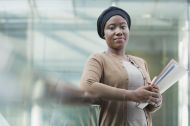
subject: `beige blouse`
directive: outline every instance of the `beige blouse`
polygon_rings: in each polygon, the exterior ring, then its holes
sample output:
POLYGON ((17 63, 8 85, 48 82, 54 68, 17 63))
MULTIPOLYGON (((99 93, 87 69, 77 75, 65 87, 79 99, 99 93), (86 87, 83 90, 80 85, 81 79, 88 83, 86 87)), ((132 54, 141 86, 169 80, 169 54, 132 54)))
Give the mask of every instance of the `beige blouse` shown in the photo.
MULTIPOLYGON (((128 86, 129 80, 127 72, 123 64, 122 60, 121 60, 117 57, 106 52, 101 52, 103 53, 97 53, 92 55, 85 64, 83 72, 80 83, 82 89, 93 94, 98 98, 97 103, 100 104, 101 108, 99 125, 102 126, 127 126, 127 99, 124 99, 124 89, 128 89, 128 86)), ((145 61, 142 59, 137 57, 131 56, 129 56, 130 60, 141 72, 143 76, 143 79, 144 83, 145 83, 150 80, 148 72, 145 61)), ((147 115, 147 119, 148 125, 146 126, 152 126, 150 112, 156 110, 154 109, 158 109, 150 105, 148 105, 144 110, 147 115)))

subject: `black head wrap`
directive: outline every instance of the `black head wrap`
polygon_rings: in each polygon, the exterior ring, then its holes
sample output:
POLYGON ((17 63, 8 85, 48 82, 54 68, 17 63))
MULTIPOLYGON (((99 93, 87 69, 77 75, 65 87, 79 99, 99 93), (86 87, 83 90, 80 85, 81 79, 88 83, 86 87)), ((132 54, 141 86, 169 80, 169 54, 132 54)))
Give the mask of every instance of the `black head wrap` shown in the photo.
POLYGON ((129 15, 126 11, 122 9, 117 7, 112 6, 108 8, 102 12, 98 18, 97 23, 97 31, 99 35, 103 40, 104 38, 104 28, 106 23, 112 16, 119 15, 123 17, 127 22, 129 29, 130 29, 131 24, 131 20, 129 15))

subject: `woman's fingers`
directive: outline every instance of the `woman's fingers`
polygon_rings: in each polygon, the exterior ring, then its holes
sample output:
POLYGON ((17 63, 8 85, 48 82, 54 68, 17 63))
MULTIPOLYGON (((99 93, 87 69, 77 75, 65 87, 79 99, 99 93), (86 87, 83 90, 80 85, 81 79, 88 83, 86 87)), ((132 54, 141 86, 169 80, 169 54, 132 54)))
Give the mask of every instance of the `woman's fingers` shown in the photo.
POLYGON ((155 103, 155 101, 153 102, 154 101, 149 101, 148 103, 156 107, 160 106, 162 102, 162 100, 161 99, 157 99, 155 103))
POLYGON ((142 87, 145 88, 143 89, 150 91, 152 91, 153 87, 151 85, 147 85, 142 87))
POLYGON ((149 84, 148 86, 152 88, 149 88, 149 91, 156 92, 156 93, 160 93, 160 90, 158 86, 154 84, 149 84))
POLYGON ((146 102, 146 99, 147 101, 149 97, 151 92, 147 89, 151 88, 147 86, 143 86, 141 87, 137 88, 139 89, 134 90, 134 95, 133 93, 134 99, 134 101, 139 102, 146 102))
POLYGON ((161 93, 160 95, 159 90, 160 89, 156 87, 154 88, 153 86, 149 85, 145 86, 143 86, 135 90, 135 95, 134 93, 135 99, 135 101, 140 102, 148 102, 150 104, 156 104, 160 102, 161 93))
POLYGON ((160 94, 155 92, 151 92, 151 97, 158 98, 160 97, 160 94))
POLYGON ((160 90, 155 88, 151 88, 153 89, 151 91, 156 93, 160 93, 160 90))
POLYGON ((150 104, 154 106, 155 107, 157 107, 161 105, 162 103, 162 96, 161 96, 159 87, 156 85, 146 85, 148 86, 143 86, 138 88, 138 89, 135 90, 135 95, 134 95, 136 99, 135 101, 140 102, 145 102, 150 104))
POLYGON ((148 103, 156 107, 160 106, 162 103, 162 97, 159 93, 159 97, 156 96, 156 97, 151 96, 150 98, 149 96, 148 103))

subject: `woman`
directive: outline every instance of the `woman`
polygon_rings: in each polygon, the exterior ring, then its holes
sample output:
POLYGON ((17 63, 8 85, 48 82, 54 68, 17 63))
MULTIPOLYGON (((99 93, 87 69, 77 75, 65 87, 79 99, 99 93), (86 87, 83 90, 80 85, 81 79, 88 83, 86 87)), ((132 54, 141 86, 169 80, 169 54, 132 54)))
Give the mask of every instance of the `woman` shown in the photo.
POLYGON ((100 37, 106 41, 107 45, 107 51, 100 53, 93 54, 86 63, 81 80, 81 85, 82 89, 97 97, 101 107, 100 120, 99 125, 102 126, 151 126, 152 124, 150 114, 150 112, 154 111, 160 107, 162 101, 160 92, 158 87, 150 83, 150 79, 149 75, 145 61, 141 58, 125 54, 125 46, 127 45, 129 37, 129 32, 131 24, 131 20, 129 14, 121 8, 115 7, 109 7, 101 13, 97 21, 97 30, 100 37), (143 109, 138 108, 137 105, 141 102, 147 102, 150 104, 143 109))

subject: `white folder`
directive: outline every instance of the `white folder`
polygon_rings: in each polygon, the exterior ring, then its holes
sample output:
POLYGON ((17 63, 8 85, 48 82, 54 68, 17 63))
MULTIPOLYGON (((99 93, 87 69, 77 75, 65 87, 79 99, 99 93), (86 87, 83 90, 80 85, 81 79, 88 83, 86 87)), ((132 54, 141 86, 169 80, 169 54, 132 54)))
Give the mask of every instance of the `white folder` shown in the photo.
MULTIPOLYGON (((178 63, 173 59, 164 67, 164 68, 161 72, 156 78, 153 83, 157 85, 160 89, 160 93, 162 94, 163 93, 174 84, 181 78, 186 74, 188 73, 188 70, 184 67, 178 63)), ((137 106, 142 109, 148 105, 148 103, 141 103, 137 106)))

